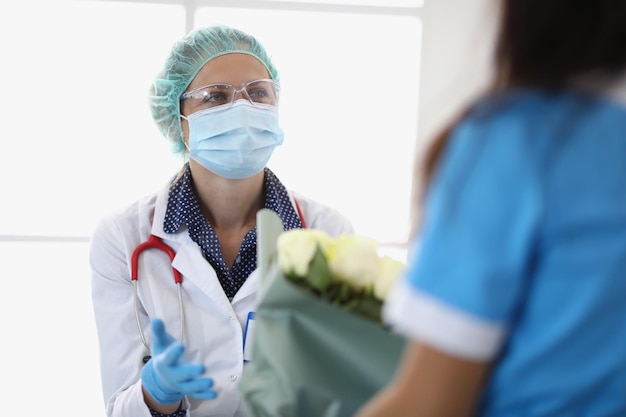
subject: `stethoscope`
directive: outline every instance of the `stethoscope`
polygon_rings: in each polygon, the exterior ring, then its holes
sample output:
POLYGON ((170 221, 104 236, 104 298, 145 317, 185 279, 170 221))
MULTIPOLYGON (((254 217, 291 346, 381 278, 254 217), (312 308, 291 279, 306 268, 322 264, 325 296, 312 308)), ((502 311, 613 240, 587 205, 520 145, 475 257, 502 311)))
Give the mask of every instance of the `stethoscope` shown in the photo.
MULTIPOLYGON (((147 342, 142 328, 139 314, 138 297, 138 262, 140 254, 144 251, 150 249, 155 249, 163 251, 169 256, 171 263, 174 259, 176 254, 172 248, 163 242, 161 238, 151 234, 148 240, 138 245, 133 252, 131 260, 131 279, 133 283, 133 300, 135 313, 138 329, 142 342, 146 348, 150 351, 150 347, 147 342)), ((184 305, 182 297, 182 276, 178 270, 172 266, 175 283, 177 287, 179 308, 180 324, 181 332, 179 341, 182 343, 184 338, 185 319, 184 310, 184 305)), ((150 358, 145 356, 144 363, 150 358)))
MULTIPOLYGON (((143 251, 150 249, 156 249, 165 252, 169 257, 172 264, 177 253, 172 248, 162 241, 162 239, 152 234, 151 233, 148 240, 138 245, 132 253, 131 262, 131 278, 133 285, 133 301, 138 330, 143 344, 150 353, 150 347, 145 337, 141 324, 139 312, 138 291, 138 271, 139 257, 143 251)), ((175 282, 177 287, 181 333, 180 334, 180 342, 183 343, 184 337, 185 319, 183 298, 182 295, 182 275, 176 268, 172 266, 173 273, 175 282)), ((306 224, 299 206, 294 198, 294 204, 303 228, 306 228, 306 224)), ((145 364, 150 358, 150 356, 144 356, 143 361, 145 364)))

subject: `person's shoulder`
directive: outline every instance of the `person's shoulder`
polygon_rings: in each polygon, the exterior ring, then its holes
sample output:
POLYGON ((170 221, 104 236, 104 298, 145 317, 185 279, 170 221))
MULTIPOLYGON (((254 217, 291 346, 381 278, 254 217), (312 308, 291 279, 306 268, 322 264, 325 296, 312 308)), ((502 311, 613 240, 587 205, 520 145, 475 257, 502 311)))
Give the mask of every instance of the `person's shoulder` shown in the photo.
POLYGON ((151 210, 154 208, 159 193, 155 192, 141 197, 129 203, 123 204, 113 208, 103 215, 103 219, 121 219, 128 218, 130 219, 135 218, 143 213, 147 210, 151 210))
POLYGON ((527 89, 518 89, 490 95, 476 102, 454 128, 451 133, 450 142, 446 156, 449 163, 466 171, 480 162, 481 167, 504 165, 509 167, 527 166, 540 155, 546 153, 550 142, 543 140, 554 127, 550 127, 554 122, 554 109, 549 103, 553 98, 548 97, 540 91, 527 89))
POLYGON ((534 143, 541 144, 544 136, 590 114, 597 102, 594 98, 571 89, 558 89, 552 90, 536 88, 516 88, 487 96, 475 103, 458 125, 456 129, 464 136, 471 136, 507 138, 509 142, 517 139, 527 144, 534 143))
POLYGON ((178 176, 173 176, 159 189, 136 198, 130 202, 123 203, 111 208, 102 215, 101 220, 105 222, 113 220, 122 221, 125 219, 132 222, 147 215, 153 215, 156 206, 166 204, 171 189, 178 176))
POLYGON ((94 236, 110 233, 116 230, 131 230, 137 228, 142 219, 151 218, 154 212, 156 203, 159 193, 155 192, 144 196, 130 203, 118 206, 110 209, 102 215, 97 222, 93 232, 94 236))
POLYGON ((523 88, 516 88, 483 97, 475 103, 467 114, 466 120, 475 123, 486 123, 503 118, 510 119, 523 119, 544 114, 546 108, 553 106, 558 96, 549 92, 537 89, 523 88))
POLYGON ((571 118, 574 113, 578 115, 594 111, 599 107, 611 104, 611 98, 596 92, 569 86, 561 88, 550 89, 544 88, 514 88, 495 94, 489 95, 477 101, 468 112, 464 121, 474 123, 487 123, 502 119, 507 121, 516 120, 535 123, 539 120, 555 121, 566 117, 571 118))
POLYGON ((526 130, 527 126, 532 125, 532 121, 536 119, 542 106, 542 97, 533 91, 523 90, 516 90, 495 94, 490 94, 475 101, 468 109, 464 115, 456 124, 452 130, 452 134, 456 142, 469 142, 474 148, 477 143, 482 143, 492 137, 505 137, 511 140, 515 137, 521 137, 526 130))
POLYGON ((355 232, 352 224, 348 217, 339 210, 326 203, 321 202, 298 192, 290 190, 290 193, 301 212, 308 228, 324 230, 334 236, 341 234, 350 234, 355 232))

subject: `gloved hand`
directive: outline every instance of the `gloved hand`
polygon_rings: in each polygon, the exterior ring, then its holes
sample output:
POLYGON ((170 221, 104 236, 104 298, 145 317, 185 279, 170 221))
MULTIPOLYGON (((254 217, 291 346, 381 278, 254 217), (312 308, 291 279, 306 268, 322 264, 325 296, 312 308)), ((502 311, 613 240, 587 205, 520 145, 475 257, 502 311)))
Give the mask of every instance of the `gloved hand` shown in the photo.
POLYGON ((151 347, 152 358, 144 365, 142 372, 142 381, 144 389, 158 402, 162 404, 170 404, 178 402, 186 395, 192 397, 203 399, 216 399, 217 393, 212 389, 213 383, 212 379, 200 376, 206 371, 203 364, 189 362, 184 353, 185 347, 167 332, 163 323, 160 319, 153 319, 151 323, 152 336, 151 347))

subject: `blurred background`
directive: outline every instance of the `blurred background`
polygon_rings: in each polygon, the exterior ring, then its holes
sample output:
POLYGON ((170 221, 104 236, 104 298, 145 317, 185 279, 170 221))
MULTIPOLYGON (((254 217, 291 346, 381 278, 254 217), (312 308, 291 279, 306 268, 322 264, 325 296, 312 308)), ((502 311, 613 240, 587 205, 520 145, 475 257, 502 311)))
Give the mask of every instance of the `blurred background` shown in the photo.
POLYGON ((37 415, 52 412, 70 416, 105 416, 98 369, 98 349, 91 305, 88 240, 96 221, 108 212, 161 188, 181 165, 151 120, 146 101, 149 84, 159 71, 172 43, 194 27, 220 22, 252 33, 265 45, 281 74, 280 116, 286 142, 277 149, 268 165, 289 188, 334 206, 353 220, 357 233, 378 239, 384 252, 405 259, 414 161, 433 134, 471 98, 482 90, 488 80, 492 32, 492 0, 306 0, 136 0, 25 0, 0 3, 0 25, 3 138, 0 156, 1 199, 0 212, 0 262, 4 286, 0 294, 2 345, 5 414, 10 415, 37 415))

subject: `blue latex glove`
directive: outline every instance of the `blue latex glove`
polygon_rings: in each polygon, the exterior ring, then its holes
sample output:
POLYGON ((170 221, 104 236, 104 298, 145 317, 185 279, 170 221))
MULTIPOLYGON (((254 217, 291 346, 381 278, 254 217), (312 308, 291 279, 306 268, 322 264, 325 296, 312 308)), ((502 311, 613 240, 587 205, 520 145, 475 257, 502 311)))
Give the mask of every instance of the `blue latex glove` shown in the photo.
POLYGON ((162 404, 171 404, 179 402, 185 395, 202 399, 211 399, 216 398, 217 394, 212 388, 214 380, 201 376, 205 371, 204 365, 199 363, 190 363, 184 354, 185 347, 167 332, 163 323, 160 319, 153 319, 151 323, 152 336, 151 347, 152 358, 144 365, 142 372, 142 381, 144 389, 158 402, 162 404))

